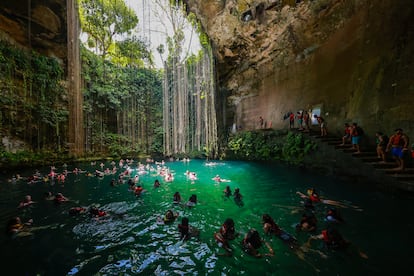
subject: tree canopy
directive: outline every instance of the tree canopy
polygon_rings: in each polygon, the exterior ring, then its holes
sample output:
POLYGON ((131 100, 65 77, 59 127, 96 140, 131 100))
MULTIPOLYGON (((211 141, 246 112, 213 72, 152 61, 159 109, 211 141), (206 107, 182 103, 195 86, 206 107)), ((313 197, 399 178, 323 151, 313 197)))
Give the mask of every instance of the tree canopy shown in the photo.
POLYGON ((116 39, 132 33, 130 32, 138 25, 138 19, 134 11, 125 4, 124 0, 80 0, 80 15, 82 30, 84 32, 88 35, 88 46, 97 48, 99 54, 105 57, 108 53, 108 51, 116 39))

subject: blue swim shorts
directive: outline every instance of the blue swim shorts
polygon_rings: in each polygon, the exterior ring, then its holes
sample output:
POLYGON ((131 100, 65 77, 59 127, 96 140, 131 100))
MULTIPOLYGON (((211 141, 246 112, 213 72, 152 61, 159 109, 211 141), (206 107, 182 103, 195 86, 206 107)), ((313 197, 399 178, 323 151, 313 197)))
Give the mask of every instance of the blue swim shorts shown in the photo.
POLYGON ((391 152, 392 154, 392 156, 402 158, 403 156, 403 152, 402 147, 393 147, 391 152))
POLYGON ((352 139, 352 144, 355 145, 359 144, 360 140, 360 136, 353 136, 352 139))

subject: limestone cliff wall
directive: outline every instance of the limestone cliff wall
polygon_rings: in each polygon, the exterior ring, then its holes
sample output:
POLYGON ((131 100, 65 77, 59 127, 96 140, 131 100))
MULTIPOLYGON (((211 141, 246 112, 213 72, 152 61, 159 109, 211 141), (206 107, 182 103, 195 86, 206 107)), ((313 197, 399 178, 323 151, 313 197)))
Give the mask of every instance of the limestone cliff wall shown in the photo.
POLYGON ((217 62, 217 71, 220 90, 227 99, 227 105, 222 114, 228 127, 235 123, 245 129, 257 128, 259 115, 275 128, 286 127, 287 122, 283 121, 283 115, 287 112, 320 107, 322 115, 327 119, 330 132, 342 133, 344 122, 358 122, 372 138, 377 130, 391 134, 396 127, 401 127, 414 139, 414 120, 412 114, 414 99, 414 58, 412 54, 414 47, 414 2, 409 0, 333 0, 293 1, 271 0, 267 1, 203 0, 187 0, 188 10, 195 13, 212 41, 217 62))
POLYGON ((0 39, 5 40, 22 48, 34 50, 47 56, 55 57, 63 61, 67 55, 67 48, 66 1, 62 0, 34 0, 30 1, 24 0, 13 0, 11 1, 1 1, 0 6, 0 39))

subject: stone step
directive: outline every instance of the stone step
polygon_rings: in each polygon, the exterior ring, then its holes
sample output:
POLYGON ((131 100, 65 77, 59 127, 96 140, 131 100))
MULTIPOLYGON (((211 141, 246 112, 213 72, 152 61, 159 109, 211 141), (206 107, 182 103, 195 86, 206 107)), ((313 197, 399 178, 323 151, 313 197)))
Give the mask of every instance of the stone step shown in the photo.
POLYGON ((333 142, 337 142, 341 143, 343 141, 340 138, 336 137, 323 137, 322 136, 321 141, 327 143, 333 142))
POLYGON ((343 142, 340 140, 331 140, 333 141, 328 141, 327 144, 330 145, 334 145, 336 149, 337 146, 341 147, 340 146, 340 144, 343 142))
POLYGON ((394 178, 399 180, 399 181, 403 180, 404 181, 414 181, 414 174, 391 174, 390 176, 394 178))
POLYGON ((346 148, 342 150, 344 153, 352 153, 356 152, 356 149, 355 149, 351 147, 352 148, 346 148))
POLYGON ((382 169, 383 172, 387 174, 395 176, 396 175, 410 175, 414 177, 414 168, 408 168, 406 169, 402 172, 398 170, 398 168, 394 168, 389 169, 382 169))
POLYGON ((379 169, 387 169, 396 168, 397 166, 395 162, 389 162, 381 163, 383 162, 378 162, 378 158, 376 161, 377 162, 373 162, 369 165, 372 165, 374 168, 379 169))
POLYGON ((352 156, 357 158, 370 157, 375 157, 376 159, 377 155, 376 152, 368 151, 361 151, 359 154, 355 153, 351 154, 354 155, 352 156))
POLYGON ((399 183, 396 183, 395 186, 400 189, 404 191, 413 192, 414 192, 414 181, 399 181, 399 183))
POLYGON ((341 145, 342 141, 334 147, 337 149, 351 149, 352 147, 352 145, 350 144, 341 145))
MULTIPOLYGON (((375 162, 378 162, 378 159, 376 155, 372 156, 366 156, 358 157, 358 159, 359 159, 365 163, 371 163, 371 164, 375 162)), ((397 166, 395 165, 397 164, 393 163, 394 166, 397 166)))
POLYGON ((320 134, 318 133, 314 133, 310 134, 310 136, 316 139, 320 139, 322 141, 327 141, 338 140, 342 141, 340 137, 334 136, 320 136, 320 134))

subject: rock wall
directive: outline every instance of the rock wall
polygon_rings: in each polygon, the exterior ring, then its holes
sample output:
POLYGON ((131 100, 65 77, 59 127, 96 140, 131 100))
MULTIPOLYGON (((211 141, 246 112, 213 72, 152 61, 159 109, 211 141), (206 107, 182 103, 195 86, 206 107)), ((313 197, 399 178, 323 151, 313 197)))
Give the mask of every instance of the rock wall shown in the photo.
POLYGON ((66 44, 67 40, 66 11, 66 1, 60 0, 34 0, 30 1, 24 0, 15 0, 11 1, 1 1, 0 6, 0 38, 18 46, 30 50, 34 50, 47 56, 55 57, 63 61, 67 55, 67 48, 66 44))
POLYGON ((411 111, 414 100, 414 83, 412 77, 414 70, 412 52, 414 48, 414 3, 409 0, 335 0, 293 1, 271 0, 266 1, 204 0, 187 0, 188 10, 195 13, 212 41, 217 63, 218 84, 220 91, 227 98, 227 107, 221 108, 227 129, 234 123, 244 129, 253 129, 258 127, 258 119, 261 115, 274 128, 283 128, 288 126, 282 116, 289 111, 320 108, 322 114, 328 122, 329 131, 338 134, 343 133, 343 122, 355 122, 364 127, 366 133, 373 138, 376 130, 391 134, 396 127, 401 127, 414 138, 414 122, 411 111))

